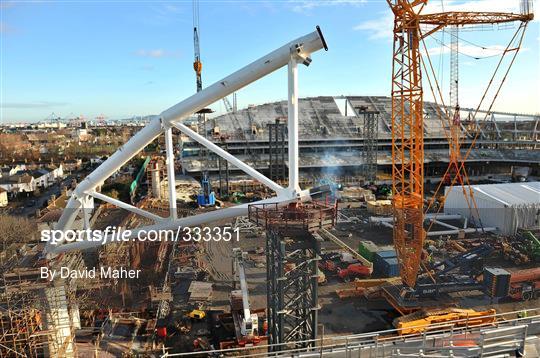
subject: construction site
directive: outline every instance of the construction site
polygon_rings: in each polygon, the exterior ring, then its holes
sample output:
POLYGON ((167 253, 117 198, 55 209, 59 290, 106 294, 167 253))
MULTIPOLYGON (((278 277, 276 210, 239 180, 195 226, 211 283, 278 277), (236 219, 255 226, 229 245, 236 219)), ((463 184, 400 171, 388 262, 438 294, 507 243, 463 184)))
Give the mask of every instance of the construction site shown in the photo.
POLYGON ((519 65, 521 44, 534 17, 531 1, 519 0, 516 12, 425 12, 432 0, 387 0, 393 15, 392 69, 391 92, 386 96, 299 96, 303 71, 332 49, 319 26, 298 39, 282 39, 284 45, 266 54, 212 85, 203 85, 199 38, 198 1, 193 2, 195 94, 156 115, 114 152, 79 179, 62 186, 61 194, 53 197, 35 214, 39 238, 0 250, 0 357, 424 357, 540 357, 540 115, 495 111, 498 95, 513 67, 519 65), (491 78, 476 107, 461 108, 459 92, 459 48, 462 29, 512 24, 512 37, 495 69, 485 69, 491 78), (238 109, 238 90, 281 68, 286 70, 287 99, 238 109), (424 41, 439 31, 449 32, 449 94, 443 94, 424 41), (129 178, 125 192, 107 195, 102 188, 115 186, 121 173, 129 178), (227 111, 214 116, 208 106, 221 100, 227 111), (68 233, 84 232, 82 240, 69 239, 68 233), (128 175, 121 170, 127 166, 134 168, 128 175), (99 241, 90 237, 100 231, 99 241))

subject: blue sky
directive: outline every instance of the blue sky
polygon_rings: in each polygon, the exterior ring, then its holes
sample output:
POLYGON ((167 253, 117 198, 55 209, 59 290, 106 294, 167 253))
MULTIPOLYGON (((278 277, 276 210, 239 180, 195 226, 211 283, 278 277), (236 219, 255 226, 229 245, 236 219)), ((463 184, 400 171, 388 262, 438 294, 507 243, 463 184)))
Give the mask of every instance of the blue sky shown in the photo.
MULTIPOLYGON (((121 118, 158 113, 195 92, 195 82, 193 68, 192 1, 4 1, 0 2, 1 68, 1 120, 5 122, 42 120, 53 112, 60 116, 83 115, 90 119, 102 114, 109 118, 121 118)), ((300 96, 337 95, 390 95, 392 14, 384 0, 352 1, 200 1, 201 50, 203 65, 203 86, 209 85, 265 54, 291 40, 314 30, 320 24, 331 50, 314 54, 311 66, 300 70, 300 96)), ((460 92, 462 106, 475 106, 492 73, 501 50, 508 43, 515 28, 461 32, 463 39, 460 72, 460 92)), ((495 105, 498 110, 540 113, 540 88, 539 21, 529 23, 523 47, 495 105)), ((238 92, 239 107, 285 99, 287 89, 286 72, 282 69, 238 92)), ((443 2, 445 10, 484 10, 519 11, 519 0, 455 0, 443 2)), ((440 33, 427 42, 445 96, 448 88, 448 54, 442 43, 449 44, 449 35, 440 33)), ((441 0, 431 0, 426 10, 434 12, 441 10, 441 0)), ((225 109, 220 101, 212 107, 219 113, 225 109)))

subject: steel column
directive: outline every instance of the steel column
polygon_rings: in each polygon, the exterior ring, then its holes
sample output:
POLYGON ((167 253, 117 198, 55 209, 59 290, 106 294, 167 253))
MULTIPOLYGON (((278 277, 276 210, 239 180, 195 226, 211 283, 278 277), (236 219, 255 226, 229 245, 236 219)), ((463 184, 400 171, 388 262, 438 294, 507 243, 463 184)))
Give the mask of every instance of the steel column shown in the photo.
POLYGON ((298 76, 297 57, 292 54, 288 64, 288 150, 289 182, 288 189, 294 193, 300 192, 299 181, 299 170, 298 166, 299 162, 299 143, 298 139, 299 125, 298 102, 298 76))
POLYGON ((172 129, 173 128, 169 127, 165 129, 166 158, 168 182, 169 205, 170 215, 170 219, 176 219, 177 217, 176 189, 175 185, 174 156, 174 150, 172 136, 172 129))

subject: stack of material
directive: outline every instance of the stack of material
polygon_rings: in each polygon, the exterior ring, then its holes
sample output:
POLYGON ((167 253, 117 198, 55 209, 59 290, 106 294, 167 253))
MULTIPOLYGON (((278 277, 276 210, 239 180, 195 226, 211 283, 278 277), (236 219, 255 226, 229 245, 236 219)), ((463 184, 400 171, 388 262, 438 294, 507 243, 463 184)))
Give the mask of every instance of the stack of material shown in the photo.
POLYGON ((233 290, 232 292, 231 290, 230 298, 231 310, 235 311, 239 311, 243 309, 243 300, 242 291, 240 290, 233 290))
POLYGON ((355 287, 353 288, 338 289, 337 288, 336 293, 340 299, 344 299, 354 297, 359 297, 364 295, 366 288, 362 287, 355 287))
POLYGON ((375 196, 372 192, 371 190, 362 188, 360 187, 347 187, 343 190, 342 194, 342 198, 344 198, 349 200, 366 201, 364 202, 371 201, 375 201, 375 196))
POLYGON ((501 268, 484 268, 483 281, 484 279, 484 286, 487 292, 490 297, 506 297, 509 291, 510 285, 511 273, 501 268))
POLYGON ((392 204, 391 200, 377 200, 375 201, 369 201, 367 202, 367 206, 368 212, 372 214, 385 216, 390 215, 392 215, 392 204))
POLYGON ((212 288, 212 283, 206 282, 196 281, 192 281, 188 290, 190 294, 190 301, 209 301, 212 296, 213 291, 212 288))

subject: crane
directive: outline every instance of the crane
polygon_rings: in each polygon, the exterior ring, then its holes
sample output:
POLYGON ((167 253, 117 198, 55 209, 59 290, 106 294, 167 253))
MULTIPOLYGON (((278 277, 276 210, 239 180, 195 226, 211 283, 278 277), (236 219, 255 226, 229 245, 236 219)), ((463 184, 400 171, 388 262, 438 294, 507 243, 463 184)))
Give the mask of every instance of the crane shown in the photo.
MULTIPOLYGON (((238 312, 233 312, 233 318, 235 322, 235 326, 238 326, 240 335, 238 338, 239 341, 246 337, 254 336, 258 334, 258 316, 256 313, 252 313, 250 309, 248 288, 245 271, 245 258, 247 257, 247 253, 242 251, 240 248, 233 248, 233 275, 238 278, 240 285, 240 292, 242 299, 242 310, 240 315, 238 312)), ((230 295, 234 295, 234 290, 230 295)))
POLYGON ((414 287, 421 264, 421 257, 426 232, 423 227, 424 217, 424 150, 423 95, 420 44, 424 38, 447 26, 460 26, 476 24, 495 24, 516 21, 529 22, 533 17, 532 13, 466 12, 447 12, 428 14, 420 14, 429 0, 386 0, 394 15, 392 81, 392 112, 391 116, 392 142, 392 175, 393 203, 393 238, 399 263, 402 280, 405 286, 414 287), (425 33, 421 32, 420 25, 431 25, 431 29, 425 33))
MULTIPOLYGON (((196 76, 196 89, 198 93, 202 90, 202 64, 200 54, 199 27, 199 0, 193 0, 193 23, 194 45, 194 59, 193 66, 196 76)), ((208 150, 203 147, 204 152, 203 169, 201 184, 201 190, 197 196, 197 203, 201 206, 211 206, 215 205, 215 194, 212 190, 207 170, 209 166, 208 157, 208 150)), ((206 114, 213 112, 208 108, 204 108, 197 112, 198 116, 198 122, 199 126, 202 124, 204 136, 207 140, 206 114)))
POLYGON ((194 29, 193 27, 194 41, 194 58, 193 67, 196 74, 196 91, 199 92, 202 90, 202 64, 200 56, 199 32, 198 27, 199 29, 199 4, 198 0, 193 0, 193 23, 194 29))

